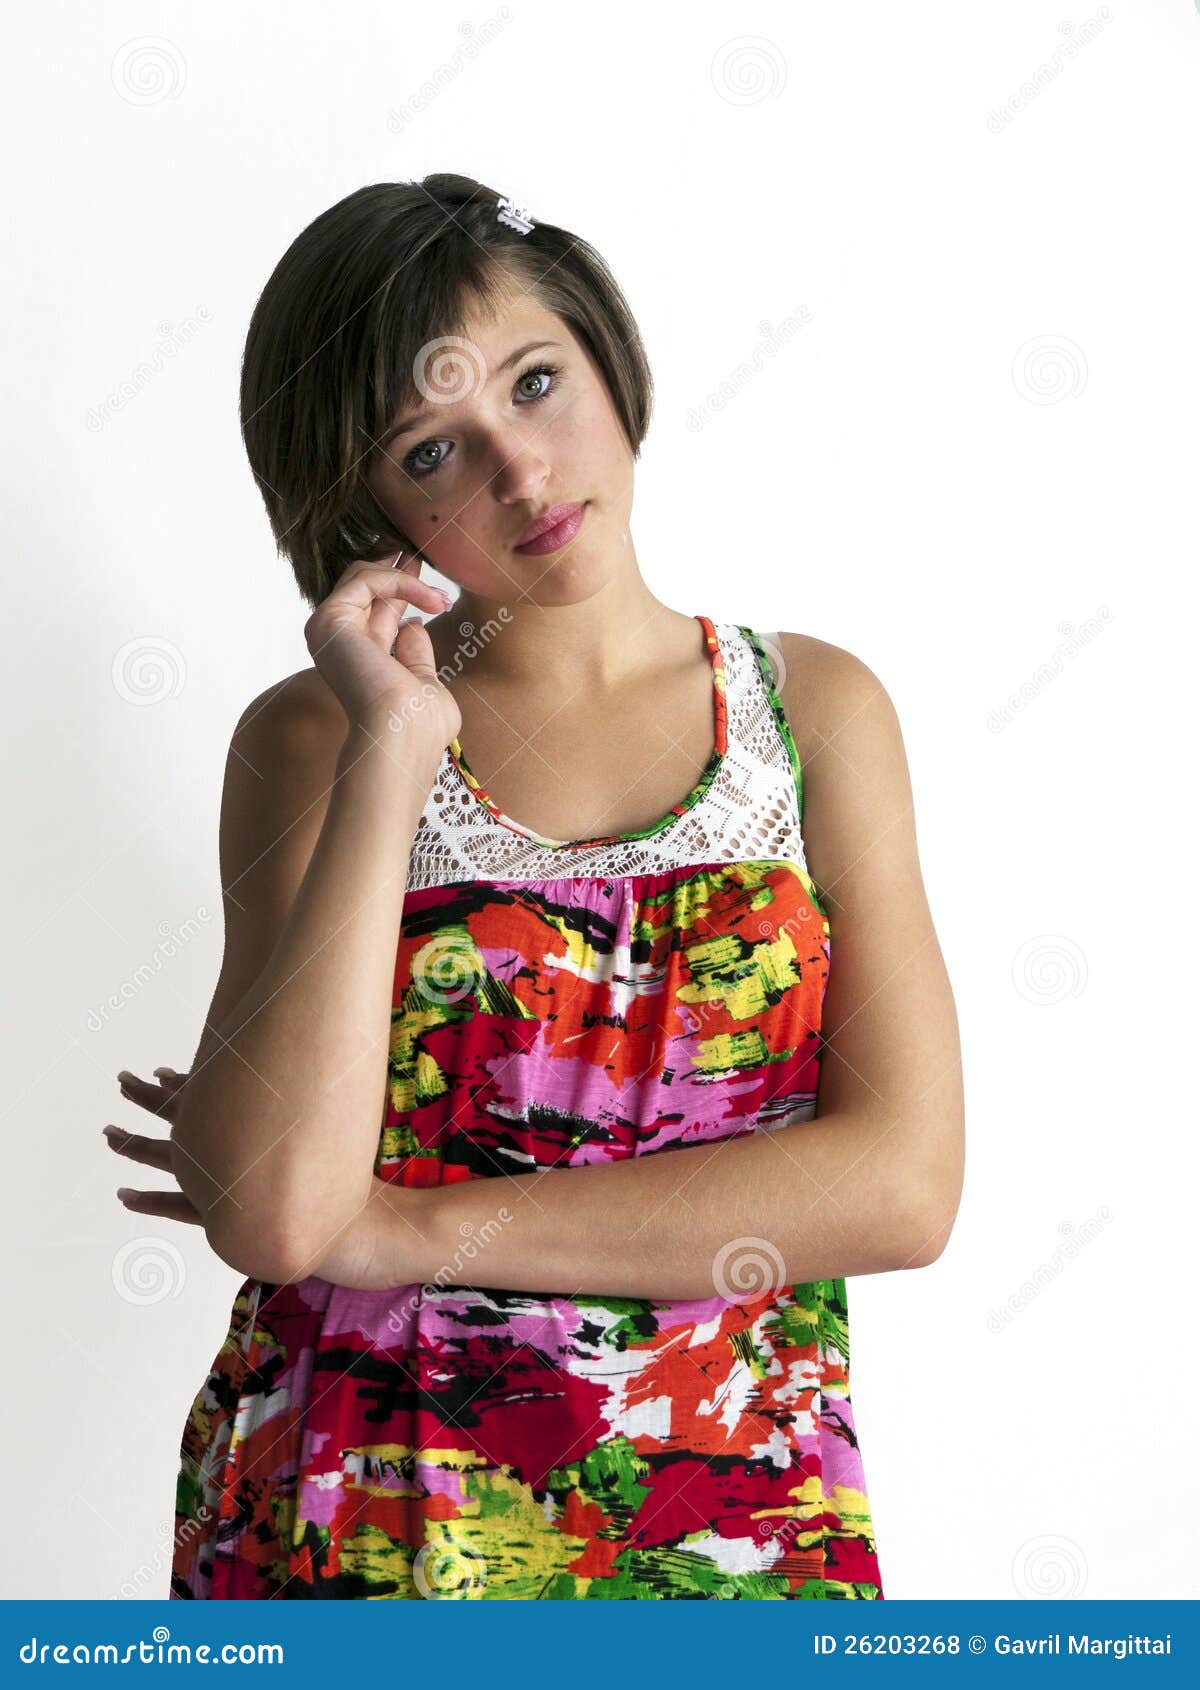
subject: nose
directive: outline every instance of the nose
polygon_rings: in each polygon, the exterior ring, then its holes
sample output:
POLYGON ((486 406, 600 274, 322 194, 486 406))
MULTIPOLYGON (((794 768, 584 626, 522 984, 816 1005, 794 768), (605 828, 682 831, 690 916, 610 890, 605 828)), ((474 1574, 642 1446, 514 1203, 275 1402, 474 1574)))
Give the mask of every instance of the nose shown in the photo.
POLYGON ((538 452, 535 445, 522 437, 517 431, 508 431, 497 442, 497 463, 491 482, 493 495, 500 504, 516 505, 541 498, 541 493, 551 474, 550 466, 538 452))

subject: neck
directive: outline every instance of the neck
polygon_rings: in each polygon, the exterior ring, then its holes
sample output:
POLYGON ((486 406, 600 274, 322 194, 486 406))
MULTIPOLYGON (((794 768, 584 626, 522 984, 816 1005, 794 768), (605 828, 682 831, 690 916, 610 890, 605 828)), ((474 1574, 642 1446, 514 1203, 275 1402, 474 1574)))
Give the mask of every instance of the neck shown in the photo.
POLYGON ((567 603, 544 603, 514 594, 502 599, 464 590, 450 611, 429 628, 439 666, 454 662, 485 686, 519 682, 527 686, 534 675, 552 690, 571 680, 603 688, 619 686, 626 679, 661 665, 664 653, 678 650, 681 642, 698 639, 694 619, 667 606, 651 592, 633 561, 630 566, 582 599, 567 603))

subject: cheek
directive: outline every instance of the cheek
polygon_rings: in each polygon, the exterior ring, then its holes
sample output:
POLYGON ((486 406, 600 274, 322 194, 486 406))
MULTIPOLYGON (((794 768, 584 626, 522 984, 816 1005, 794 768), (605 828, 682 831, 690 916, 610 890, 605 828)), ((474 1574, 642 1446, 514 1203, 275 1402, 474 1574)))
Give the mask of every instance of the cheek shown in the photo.
POLYGON ((367 477, 368 489, 375 500, 389 515, 393 520, 402 524, 407 513, 402 489, 403 479, 398 472, 388 467, 373 470, 367 477))
POLYGON ((587 402, 572 414, 562 439, 564 447, 578 464, 613 467, 627 454, 627 443, 618 419, 604 391, 589 395, 587 402))

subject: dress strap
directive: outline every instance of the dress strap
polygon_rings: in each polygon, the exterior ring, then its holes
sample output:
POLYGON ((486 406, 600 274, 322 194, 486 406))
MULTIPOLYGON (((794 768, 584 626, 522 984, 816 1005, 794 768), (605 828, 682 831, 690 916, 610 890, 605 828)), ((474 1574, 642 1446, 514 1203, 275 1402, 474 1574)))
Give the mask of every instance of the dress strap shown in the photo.
POLYGON ((798 821, 803 821, 803 775, 796 745, 779 690, 787 671, 777 635, 760 633, 746 626, 736 625, 737 631, 745 637, 755 655, 766 698, 771 710, 779 740, 787 759, 796 790, 798 821))

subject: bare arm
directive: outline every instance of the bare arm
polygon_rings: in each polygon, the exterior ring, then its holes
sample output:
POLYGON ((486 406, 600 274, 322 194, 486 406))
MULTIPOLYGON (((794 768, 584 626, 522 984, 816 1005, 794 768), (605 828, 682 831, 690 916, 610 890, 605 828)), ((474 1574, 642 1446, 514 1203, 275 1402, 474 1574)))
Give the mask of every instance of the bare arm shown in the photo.
POLYGON ((910 781, 896 711, 874 674, 839 648, 782 636, 790 679, 783 702, 802 746, 806 859, 831 926, 831 963, 823 1014, 818 1118, 726 1140, 608 1164, 462 1182, 419 1193, 388 1187, 371 1192, 365 1211, 373 1258, 365 1289, 440 1279, 532 1291, 548 1289, 666 1299, 739 1294, 770 1280, 782 1284, 928 1265, 942 1252, 957 1210, 963 1175, 963 1106, 957 1021, 950 987, 931 919, 917 856, 910 781))
POLYGON ((222 808, 221 845, 227 948, 216 994, 172 1133, 172 1167, 182 1189, 201 1213, 212 1248, 239 1271, 271 1280, 290 1277, 360 1204, 369 1186, 384 1104, 394 964, 411 844, 439 756, 427 738, 341 722, 341 727, 285 688, 245 714, 231 743, 222 808))

